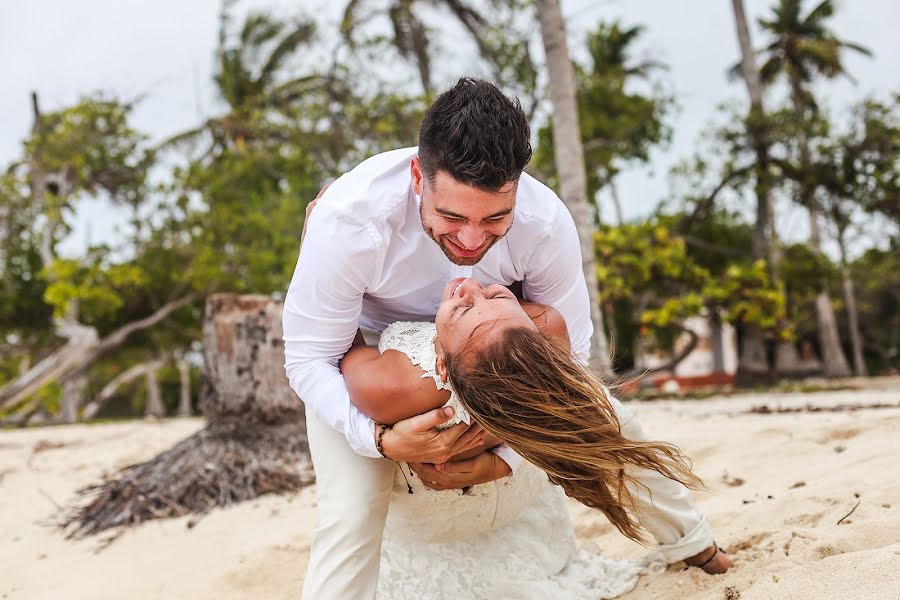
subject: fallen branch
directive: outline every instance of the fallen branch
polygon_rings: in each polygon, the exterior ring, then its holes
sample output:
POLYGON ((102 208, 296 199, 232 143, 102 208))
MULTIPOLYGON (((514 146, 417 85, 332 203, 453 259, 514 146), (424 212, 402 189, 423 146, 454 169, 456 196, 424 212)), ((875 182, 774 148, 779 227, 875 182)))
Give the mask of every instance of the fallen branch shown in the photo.
POLYGON ((61 383, 79 374, 89 367, 106 353, 122 344, 134 332, 151 327, 164 319, 171 313, 195 300, 197 295, 192 293, 166 304, 147 317, 128 323, 101 340, 89 336, 72 338, 75 343, 67 344, 24 374, 18 377, 0 389, 0 412, 16 404, 35 392, 49 381, 56 380, 61 383))
POLYGON ((97 414, 104 404, 112 398, 121 387, 146 374, 147 372, 161 368, 167 362, 168 357, 158 359, 137 364, 130 367, 118 375, 108 382, 97 396, 85 407, 82 417, 85 421, 92 418, 97 414))
POLYGON ((893 404, 887 403, 877 403, 873 404, 841 404, 830 406, 815 406, 810 404, 800 407, 784 407, 772 408, 767 405, 762 405, 754 406, 746 412, 752 414, 777 414, 814 412, 845 412, 868 409, 896 408, 900 408, 900 403, 893 404))
POLYGON ((858 507, 861 503, 861 500, 858 500, 857 502, 851 510, 839 520, 836 524, 839 525, 853 513, 858 507))

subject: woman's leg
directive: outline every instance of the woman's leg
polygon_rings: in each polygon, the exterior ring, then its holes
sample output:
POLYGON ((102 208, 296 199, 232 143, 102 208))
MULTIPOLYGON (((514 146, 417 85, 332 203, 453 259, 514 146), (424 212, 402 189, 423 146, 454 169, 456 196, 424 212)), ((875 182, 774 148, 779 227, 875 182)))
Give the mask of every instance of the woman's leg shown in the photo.
MULTIPOLYGON (((641 485, 630 485, 629 489, 635 500, 638 511, 637 518, 641 525, 651 533, 658 543, 656 548, 670 564, 695 555, 713 544, 711 526, 695 504, 692 492, 682 484, 654 471, 646 469, 636 469, 632 474, 641 485)), ((632 410, 610 395, 610 399, 621 423, 623 436, 632 440, 649 441, 653 439, 645 433, 632 410)))

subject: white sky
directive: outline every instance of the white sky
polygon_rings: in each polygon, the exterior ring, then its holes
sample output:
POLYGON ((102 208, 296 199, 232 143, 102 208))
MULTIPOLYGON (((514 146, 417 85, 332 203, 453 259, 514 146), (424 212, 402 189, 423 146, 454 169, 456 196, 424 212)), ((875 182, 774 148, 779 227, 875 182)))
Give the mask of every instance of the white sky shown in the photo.
MULTIPOLYGON (((53 110, 74 102, 82 95, 101 89, 125 97, 145 96, 135 113, 134 125, 157 140, 195 125, 216 111, 211 76, 219 7, 218 0, 18 0, 7 0, 0 5, 0 56, 5 57, 0 102, 0 167, 19 156, 21 141, 30 130, 30 90, 38 90, 44 110, 53 110)), ((635 58, 665 61, 670 69, 659 76, 674 93, 680 108, 670 121, 675 133, 671 146, 654 154, 651 169, 637 169, 623 174, 619 183, 626 219, 647 214, 668 192, 667 172, 672 165, 690 156, 720 103, 746 97, 742 82, 728 82, 724 71, 739 58, 730 0, 562 0, 573 52, 583 52, 583 36, 601 20, 621 19, 625 25, 644 24, 647 30, 635 49, 635 58)), ((895 32, 900 19, 900 3, 893 0, 846 0, 840 4, 832 28, 844 39, 865 44, 875 53, 873 59, 847 54, 846 65, 858 84, 843 80, 821 84, 816 92, 836 114, 867 94, 885 98, 893 91, 900 91, 900 36, 895 32)), ((115 243, 124 230, 127 215, 98 200, 80 203, 74 230, 61 249, 67 254, 80 253, 89 241, 115 243)), ((279 14, 307 13, 320 21, 319 35, 330 46, 336 42, 338 16, 344 2, 301 0, 295 2, 255 0, 238 5, 242 8, 275 6, 279 14)), ((473 50, 451 33, 449 53, 443 52, 434 67, 443 85, 473 68, 473 50)), ((798 211, 781 209, 778 228, 789 238, 806 236, 806 220, 798 211)), ((744 0, 751 20, 768 13, 775 0, 744 0)), ((764 42, 759 30, 752 30, 755 47, 764 42)), ((381 6, 385 0, 370 0, 370 6, 381 6)), ((409 69, 409 81, 415 81, 415 71, 409 69)), ((447 22, 446 28, 453 33, 455 25, 447 22)))

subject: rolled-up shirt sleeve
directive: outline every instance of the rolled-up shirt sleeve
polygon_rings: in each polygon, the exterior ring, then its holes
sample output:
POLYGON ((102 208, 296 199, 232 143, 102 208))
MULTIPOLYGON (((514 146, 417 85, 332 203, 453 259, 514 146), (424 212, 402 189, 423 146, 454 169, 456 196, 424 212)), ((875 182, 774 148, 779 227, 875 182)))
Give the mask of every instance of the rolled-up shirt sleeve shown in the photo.
POLYGON ((352 449, 361 456, 380 457, 374 442, 374 422, 363 414, 352 404, 343 377, 338 368, 338 362, 351 345, 358 328, 363 297, 378 269, 382 245, 376 231, 369 225, 358 223, 350 216, 320 201, 310 216, 306 235, 285 300, 283 314, 283 337, 285 345, 285 370, 291 386, 301 399, 320 419, 345 436, 352 449))

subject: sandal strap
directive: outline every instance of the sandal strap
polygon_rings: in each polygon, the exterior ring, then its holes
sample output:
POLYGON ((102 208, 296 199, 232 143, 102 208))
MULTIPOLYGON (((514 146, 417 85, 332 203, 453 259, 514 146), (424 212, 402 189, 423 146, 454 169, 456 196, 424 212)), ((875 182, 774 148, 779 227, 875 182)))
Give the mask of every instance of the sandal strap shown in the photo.
POLYGON ((705 561, 701 564, 693 566, 701 569, 711 562, 715 558, 719 552, 719 549, 716 543, 714 541, 714 551, 712 555, 705 561))

